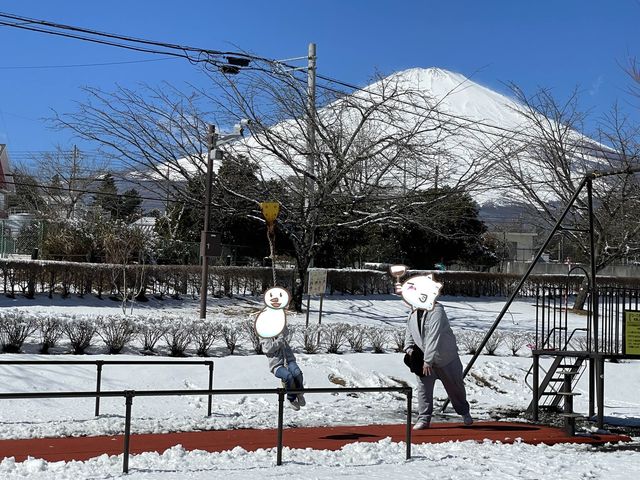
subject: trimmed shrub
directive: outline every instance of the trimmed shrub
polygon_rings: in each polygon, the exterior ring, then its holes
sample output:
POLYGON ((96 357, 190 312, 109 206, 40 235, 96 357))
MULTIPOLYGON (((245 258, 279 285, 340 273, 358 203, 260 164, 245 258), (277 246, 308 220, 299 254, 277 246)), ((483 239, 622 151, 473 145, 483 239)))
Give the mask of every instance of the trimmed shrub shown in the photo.
POLYGON ((36 331, 37 325, 34 319, 27 316, 24 312, 18 311, 12 311, 5 314, 0 320, 0 341, 3 351, 9 353, 19 353, 22 346, 27 337, 36 331))
POLYGON ((241 323, 241 327, 244 333, 249 340, 252 346, 253 352, 260 355, 264 353, 263 352, 262 339, 257 333, 255 328, 253 319, 247 319, 241 323))
POLYGON ((374 327, 368 327, 367 330, 367 337, 373 349, 373 353, 384 353, 384 347, 388 340, 387 336, 387 332, 383 329, 374 327))
POLYGON ((305 353, 310 354, 314 354, 319 352, 321 344, 321 328, 317 325, 310 325, 307 327, 302 327, 299 331, 298 335, 301 342, 302 348, 305 353))
POLYGON ((209 351, 216 340, 222 336, 222 328, 220 324, 205 320, 201 320, 194 323, 192 327, 192 331, 193 341, 195 345, 197 355, 205 357, 209 356, 209 351))
POLYGON ((62 322, 58 319, 54 317, 47 316, 47 317, 38 319, 37 322, 41 346, 40 349, 40 353, 44 354, 48 354, 50 349, 56 346, 63 334, 62 322))
POLYGON ((524 346, 525 346, 528 340, 528 336, 521 332, 506 332, 503 337, 504 342, 514 356, 518 356, 518 351, 524 346))
POLYGON ((230 355, 232 355, 237 347, 240 340, 242 336, 242 331, 240 326, 231 322, 229 322, 222 327, 222 333, 225 343, 230 355))
MULTIPOLYGON (((141 338, 143 342, 143 352, 155 353, 155 347, 157 343, 167 332, 169 328, 160 320, 144 323, 139 326, 140 339, 141 338)), ((148 322, 151 319, 147 319, 148 322)))
POLYGON ((125 346, 133 339, 138 330, 135 324, 130 320, 125 318, 108 317, 104 318, 99 318, 97 332, 105 344, 108 349, 108 354, 115 354, 120 353, 125 346))
POLYGON ((84 319, 78 319, 73 317, 63 325, 63 329, 70 343, 74 353, 79 355, 84 354, 91 344, 97 330, 96 324, 92 321, 84 319))
POLYGON ((340 323, 326 324, 322 330, 322 335, 327 348, 327 352, 335 354, 339 353, 340 348, 345 344, 350 327, 348 324, 340 323))
POLYGON ((360 325, 352 325, 349 329, 346 336, 348 342, 351 348, 354 352, 359 353, 363 352, 365 343, 366 335, 366 328, 360 325))
POLYGON ((394 351, 399 352, 403 352, 405 348, 405 328, 394 328, 389 331, 389 336, 394 344, 394 351))
POLYGON ((457 333, 457 338, 459 345, 463 346, 464 353, 469 354, 475 354, 478 349, 485 335, 481 332, 472 330, 465 330, 457 333))
POLYGON ((192 335, 191 329, 185 324, 180 323, 170 326, 164 334, 163 337, 170 352, 170 356, 183 357, 191 341, 192 335))
POLYGON ((489 355, 495 355, 498 349, 503 341, 503 333, 499 332, 494 332, 489 338, 486 343, 484 348, 486 353, 489 355))

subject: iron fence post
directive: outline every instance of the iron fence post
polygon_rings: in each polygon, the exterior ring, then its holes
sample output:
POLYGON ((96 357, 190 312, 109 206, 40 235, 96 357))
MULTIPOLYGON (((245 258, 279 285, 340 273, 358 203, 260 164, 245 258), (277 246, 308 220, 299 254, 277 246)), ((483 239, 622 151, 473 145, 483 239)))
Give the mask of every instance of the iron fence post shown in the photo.
POLYGON ((406 391, 407 399, 407 409, 406 432, 406 458, 407 460, 411 458, 412 431, 411 429, 412 411, 412 388, 408 388, 406 391))
POLYGON ((533 395, 532 414, 534 423, 539 421, 539 354, 533 354, 533 395))
POLYGON ((97 370, 96 383, 96 394, 97 392, 95 403, 95 415, 96 417, 100 415, 100 398, 99 394, 101 391, 101 378, 104 361, 98 360, 96 363, 97 370))
MULTIPOLYGON (((214 366, 213 361, 209 361, 211 362, 208 362, 209 371, 208 376, 209 374, 208 381, 208 388, 210 391, 213 390, 213 374, 214 366)), ((209 418, 212 414, 212 394, 208 394, 208 406, 207 415, 209 418)))
POLYGON ((593 418, 595 415, 595 392, 596 374, 595 359, 591 356, 588 361, 589 374, 588 391, 589 389, 588 410, 588 414, 589 418, 593 418))
POLYGON ((605 366, 604 357, 601 355, 597 355, 596 359, 597 391, 597 425, 598 429, 603 429, 604 425, 604 370, 605 366))
POLYGON ((284 401, 285 391, 281 387, 278 391, 278 414, 277 437, 277 464, 278 466, 282 465, 282 455, 283 433, 283 421, 284 401))
POLYGON ((135 392, 131 390, 127 390, 125 393, 125 402, 126 406, 125 419, 124 447, 123 456, 123 473, 128 473, 129 467, 130 439, 131 419, 131 415, 132 403, 135 392))

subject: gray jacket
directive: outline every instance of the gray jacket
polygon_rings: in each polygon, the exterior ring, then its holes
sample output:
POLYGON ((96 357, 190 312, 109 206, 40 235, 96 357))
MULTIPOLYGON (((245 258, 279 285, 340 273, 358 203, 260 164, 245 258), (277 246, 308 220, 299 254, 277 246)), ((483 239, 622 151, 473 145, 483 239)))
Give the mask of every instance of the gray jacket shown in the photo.
POLYGON ((411 313, 407 321, 405 336, 405 352, 417 345, 424 353, 424 361, 432 366, 439 367, 444 367, 459 356, 455 337, 449 323, 445 310, 441 304, 436 303, 433 310, 425 313, 422 318, 423 325, 421 334, 419 329, 417 317, 417 310, 411 313))
POLYGON ((288 364, 296 361, 296 359, 291 348, 286 340, 287 331, 285 326, 285 330, 275 337, 263 339, 262 342, 263 351, 268 359, 271 372, 274 373, 277 368, 284 367, 288 364))

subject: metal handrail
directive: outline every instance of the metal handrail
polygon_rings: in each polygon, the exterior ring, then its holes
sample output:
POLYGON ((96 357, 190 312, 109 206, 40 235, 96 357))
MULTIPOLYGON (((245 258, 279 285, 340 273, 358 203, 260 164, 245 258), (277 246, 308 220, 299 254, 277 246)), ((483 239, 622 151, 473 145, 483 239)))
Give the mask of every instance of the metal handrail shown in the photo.
POLYGON ((89 398, 96 396, 103 397, 125 397, 125 425, 123 455, 123 473, 128 473, 130 448, 131 412, 134 397, 171 396, 232 395, 267 394, 278 394, 277 460, 277 465, 282 465, 282 453, 283 447, 282 442, 284 407, 284 398, 287 393, 298 394, 360 392, 398 392, 407 394, 406 444, 406 459, 411 459, 411 428, 412 406, 412 387, 402 386, 404 387, 350 387, 310 388, 288 391, 283 388, 269 389, 225 389, 215 390, 211 389, 201 390, 144 390, 138 391, 132 390, 93 392, 49 392, 27 393, 23 392, 9 393, 0 393, 0 400, 9 399, 89 398))
MULTIPOLYGON (((213 382, 214 362, 211 360, 188 360, 182 361, 160 360, 0 360, 0 366, 5 365, 96 365, 96 378, 95 405, 95 416, 100 416, 100 395, 101 389, 102 367, 105 365, 204 365, 208 367, 208 386, 209 390, 213 390, 213 382)), ((208 401, 207 416, 211 416, 212 412, 212 396, 208 394, 208 401)))

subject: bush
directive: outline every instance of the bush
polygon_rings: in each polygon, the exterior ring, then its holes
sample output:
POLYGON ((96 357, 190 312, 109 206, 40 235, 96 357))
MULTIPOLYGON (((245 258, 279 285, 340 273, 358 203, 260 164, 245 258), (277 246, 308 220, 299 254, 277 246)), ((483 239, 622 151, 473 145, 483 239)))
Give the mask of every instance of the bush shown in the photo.
POLYGON ((38 319, 37 322, 41 344, 40 353, 45 354, 49 353, 50 348, 55 347, 63 334, 62 322, 58 318, 46 316, 48 317, 38 319))
POLYGON ((463 346, 464 353, 469 354, 475 354, 477 351, 484 336, 483 332, 475 331, 470 331, 462 331, 457 334, 458 343, 463 346))
POLYGON ((308 354, 314 354, 319 352, 321 343, 320 332, 320 327, 317 325, 310 325, 300 329, 299 333, 299 337, 301 341, 302 345, 303 351, 308 354))
POLYGON ((588 339, 587 335, 576 335, 571 339, 571 343, 577 347, 578 348, 574 348, 578 351, 587 351, 588 343, 588 339))
POLYGON ((249 340, 255 353, 260 355, 263 354, 262 338, 260 337, 256 331, 253 319, 248 319, 243 321, 241 325, 242 330, 249 340))
POLYGON ((508 332, 503 335, 504 342, 514 356, 517 356, 517 352, 525 345, 526 345, 528 340, 528 336, 521 332, 508 332))
POLYGON ((209 355, 209 351, 213 344, 222 334, 222 329, 219 323, 215 323, 211 321, 201 320, 194 323, 192 329, 193 342, 194 342, 196 349, 196 354, 200 356, 206 357, 209 355))
POLYGON ((222 327, 222 332, 225 343, 230 353, 232 356, 242 336, 242 330, 236 324, 229 322, 222 327))
POLYGON ((367 336, 372 346, 374 353, 384 353, 384 347, 388 339, 386 331, 380 328, 371 327, 367 329, 367 336))
POLYGON ((106 318, 99 318, 97 332, 107 347, 109 354, 115 354, 120 353, 125 346, 130 342, 137 332, 136 326, 131 320, 124 318, 108 317, 106 318))
POLYGON ((90 346, 97 329, 95 323, 89 320, 72 317, 71 320, 64 324, 63 329, 72 347, 75 354, 85 354, 86 350, 90 346))
POLYGON ((182 323, 176 324, 169 327, 163 336, 171 356, 185 356, 185 353, 191 341, 192 333, 190 328, 186 325, 182 323))
POLYGON ((503 337, 504 335, 500 332, 492 332, 494 333, 490 336, 485 345, 485 352, 489 355, 495 355, 497 350, 503 341, 503 337))
POLYGON ((351 348, 354 352, 359 353, 363 352, 366 336, 366 328, 360 325, 352 325, 348 331, 346 337, 349 344, 351 348))
POLYGON ((390 330, 389 334, 395 346, 394 350, 397 352, 403 352, 405 348, 405 328, 395 328, 390 330))
POLYGON ((19 311, 11 311, 4 315, 0 320, 0 341, 3 351, 9 353, 19 353, 22 346, 27 337, 34 333, 37 329, 37 325, 34 319, 27 317, 26 313, 19 311))
POLYGON ((155 347, 157 343, 168 331, 168 327, 159 319, 153 319, 147 318, 145 323, 140 324, 138 328, 143 342, 143 351, 153 353, 155 353, 155 347))
POLYGON ((339 353, 339 349, 343 346, 346 341, 347 335, 350 329, 349 324, 339 323, 325 325, 322 332, 328 353, 339 353))

